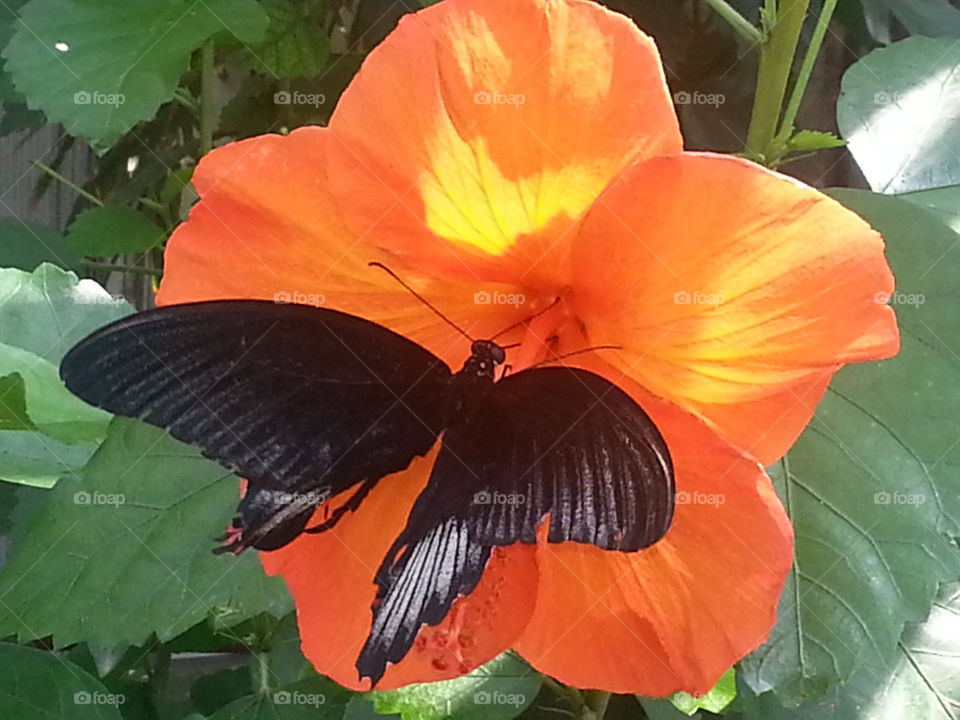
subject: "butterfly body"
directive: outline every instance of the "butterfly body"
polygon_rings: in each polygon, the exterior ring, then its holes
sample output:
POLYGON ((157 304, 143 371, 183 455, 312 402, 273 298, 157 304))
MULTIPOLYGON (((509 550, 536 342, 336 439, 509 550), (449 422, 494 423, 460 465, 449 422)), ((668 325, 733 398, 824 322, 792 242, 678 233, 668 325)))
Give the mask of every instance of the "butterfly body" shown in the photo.
POLYGON ((127 317, 95 332, 72 349, 61 363, 61 376, 72 391, 94 405, 165 428, 176 438, 192 444, 248 481, 236 519, 217 551, 275 550, 304 533, 328 532, 350 512, 361 511, 364 498, 377 486, 441 443, 430 477, 376 573, 371 632, 356 662, 359 673, 375 682, 407 654, 422 626, 440 624, 458 597, 469 595, 478 584, 494 547, 539 541, 588 543, 609 551, 634 552, 653 544, 668 531, 674 503, 673 467, 667 446, 653 422, 632 398, 606 379, 585 370, 560 366, 532 368, 495 378, 506 357, 504 348, 489 340, 473 341, 470 355, 457 373, 427 349, 375 323, 334 310, 257 301, 218 301, 167 307, 127 317), (310 527, 318 505, 327 514, 310 527))

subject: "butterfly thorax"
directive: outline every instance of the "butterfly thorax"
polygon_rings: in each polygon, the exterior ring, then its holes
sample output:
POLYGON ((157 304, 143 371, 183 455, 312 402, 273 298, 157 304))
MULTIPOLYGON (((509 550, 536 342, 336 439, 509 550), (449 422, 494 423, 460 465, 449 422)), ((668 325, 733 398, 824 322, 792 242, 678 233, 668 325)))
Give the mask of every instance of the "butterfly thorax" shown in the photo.
POLYGON ((464 379, 479 380, 489 383, 493 381, 496 367, 505 361, 505 352, 503 348, 492 341, 484 340, 477 340, 472 343, 470 356, 465 363, 458 375, 464 379))
POLYGON ((504 349, 492 341, 479 340, 472 343, 470 355, 459 372, 452 377, 452 390, 446 414, 447 418, 458 417, 466 407, 472 406, 477 396, 486 393, 493 387, 496 367, 505 361, 504 349))

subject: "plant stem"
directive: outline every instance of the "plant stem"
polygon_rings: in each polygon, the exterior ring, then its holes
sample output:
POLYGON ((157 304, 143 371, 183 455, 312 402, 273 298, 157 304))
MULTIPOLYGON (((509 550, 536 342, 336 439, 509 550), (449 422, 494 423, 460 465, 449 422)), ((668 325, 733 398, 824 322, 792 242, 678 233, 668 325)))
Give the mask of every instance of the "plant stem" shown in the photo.
POLYGON ((201 48, 201 79, 199 131, 200 135, 200 152, 203 156, 213 148, 213 137, 216 114, 214 88, 216 77, 214 50, 214 43, 211 37, 201 48))
POLYGON ((252 656, 252 663, 251 668, 253 685, 255 692, 266 694, 270 692, 271 686, 271 673, 269 661, 269 654, 265 651, 255 651, 252 656))
POLYGON ((763 34, 750 22, 725 0, 705 0, 708 5, 737 32, 740 36, 748 42, 754 45, 760 45, 763 41, 763 34))
POLYGON ((169 675, 171 660, 171 654, 167 648, 159 642, 154 634, 154 640, 158 643, 155 649, 153 663, 150 667, 150 682, 152 693, 152 699, 156 708, 160 708, 166 706, 165 697, 169 675))
POLYGON ((157 212, 164 212, 165 210, 164 206, 154 200, 150 198, 144 197, 138 198, 138 202, 144 206, 153 210, 157 212))
POLYGON ((78 194, 97 206, 103 206, 104 203, 98 198, 65 177, 49 166, 38 160, 33 160, 32 164, 37 167, 46 174, 73 190, 78 194))
POLYGON ((793 133, 797 114, 822 46, 824 38, 839 0, 825 0, 802 65, 800 69, 778 133, 778 138, 785 143, 793 133))
POLYGON ((764 19, 765 41, 761 46, 756 91, 747 138, 746 149, 749 155, 760 160, 767 161, 778 131, 783 104, 796 50, 810 0, 782 0, 777 4, 769 0, 765 5, 764 19))
POLYGON ((583 691, 584 703, 584 709, 581 716, 584 720, 603 720, 611 697, 611 693, 597 690, 583 691))
POLYGON ((153 276, 158 277, 162 277, 162 271, 156 269, 144 267, 123 265, 83 260, 81 264, 91 269, 153 276))

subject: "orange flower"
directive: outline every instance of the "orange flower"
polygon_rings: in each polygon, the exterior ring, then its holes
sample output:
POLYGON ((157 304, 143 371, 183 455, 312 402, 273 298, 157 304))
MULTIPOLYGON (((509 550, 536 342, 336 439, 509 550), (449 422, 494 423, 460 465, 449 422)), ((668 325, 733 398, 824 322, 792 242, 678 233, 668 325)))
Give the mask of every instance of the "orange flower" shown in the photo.
MULTIPOLYGON (((894 315, 874 297, 894 289, 879 235, 835 201, 787 177, 733 157, 685 152, 654 43, 626 18, 583 0, 448 0, 408 17, 368 58, 340 101, 328 128, 310 127, 229 144, 203 158, 193 180, 202 199, 170 241, 158 302, 165 304, 224 298, 274 298, 320 304, 369 318, 417 340, 457 369, 469 354, 468 343, 369 261, 385 262, 474 337, 485 337, 558 302, 502 341, 522 343, 507 359, 516 371, 554 354, 610 343, 623 349, 581 353, 567 362, 601 374, 629 392, 657 423, 674 457, 678 494, 674 524, 661 542, 627 554, 574 543, 496 548, 478 588, 455 604, 440 626, 423 628, 407 657, 387 669, 380 688, 448 678, 467 672, 512 646, 539 670, 575 686, 655 695, 707 691, 727 668, 766 639, 792 555, 791 526, 762 467, 780 458, 805 426, 833 374, 843 363, 888 357, 899 347, 894 315)), ((327 533, 304 536, 262 558, 268 572, 283 574, 296 600, 304 650, 319 671, 352 688, 365 688, 353 665, 370 628, 375 572, 427 478, 435 452, 378 484, 360 508, 327 533)))

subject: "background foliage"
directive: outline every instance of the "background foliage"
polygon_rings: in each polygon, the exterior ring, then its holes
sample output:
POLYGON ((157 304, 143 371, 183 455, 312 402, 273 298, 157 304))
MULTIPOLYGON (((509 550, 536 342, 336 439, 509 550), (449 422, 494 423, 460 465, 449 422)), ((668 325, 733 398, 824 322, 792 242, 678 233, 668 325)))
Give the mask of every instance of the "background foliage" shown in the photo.
MULTIPOLYGON (((92 409, 66 392, 55 366, 70 345, 98 326, 151 302, 166 239, 196 199, 188 183, 198 157, 226 141, 325 121, 365 54, 418 2, 377 0, 3 0, 0 4, 0 148, 9 178, 0 195, 0 404, 0 717, 173 719, 402 717, 407 720, 596 717, 607 699, 557 684, 509 652, 463 679, 360 696, 318 676, 300 654, 291 600, 281 581, 264 577, 255 556, 213 557, 210 540, 228 523, 237 479, 190 448, 151 428, 92 409), (55 191, 69 197, 65 222, 46 222, 35 209, 55 191), (22 169, 23 148, 53 127, 52 141, 22 169), (27 204, 13 201, 23 186, 32 186, 27 204)), ((796 528, 796 556, 771 638, 701 699, 682 694, 666 700, 620 696, 611 698, 606 717, 664 719, 721 715, 740 720, 817 718, 955 720, 960 717, 960 430, 960 290, 960 10, 947 0, 738 0, 610 0, 608 6, 632 16, 660 45, 689 147, 741 153, 823 188, 883 231, 899 288, 891 298, 903 335, 903 350, 895 359, 842 370, 805 434, 771 473, 796 528), (722 98, 710 105, 688 102, 694 93, 722 98)))

